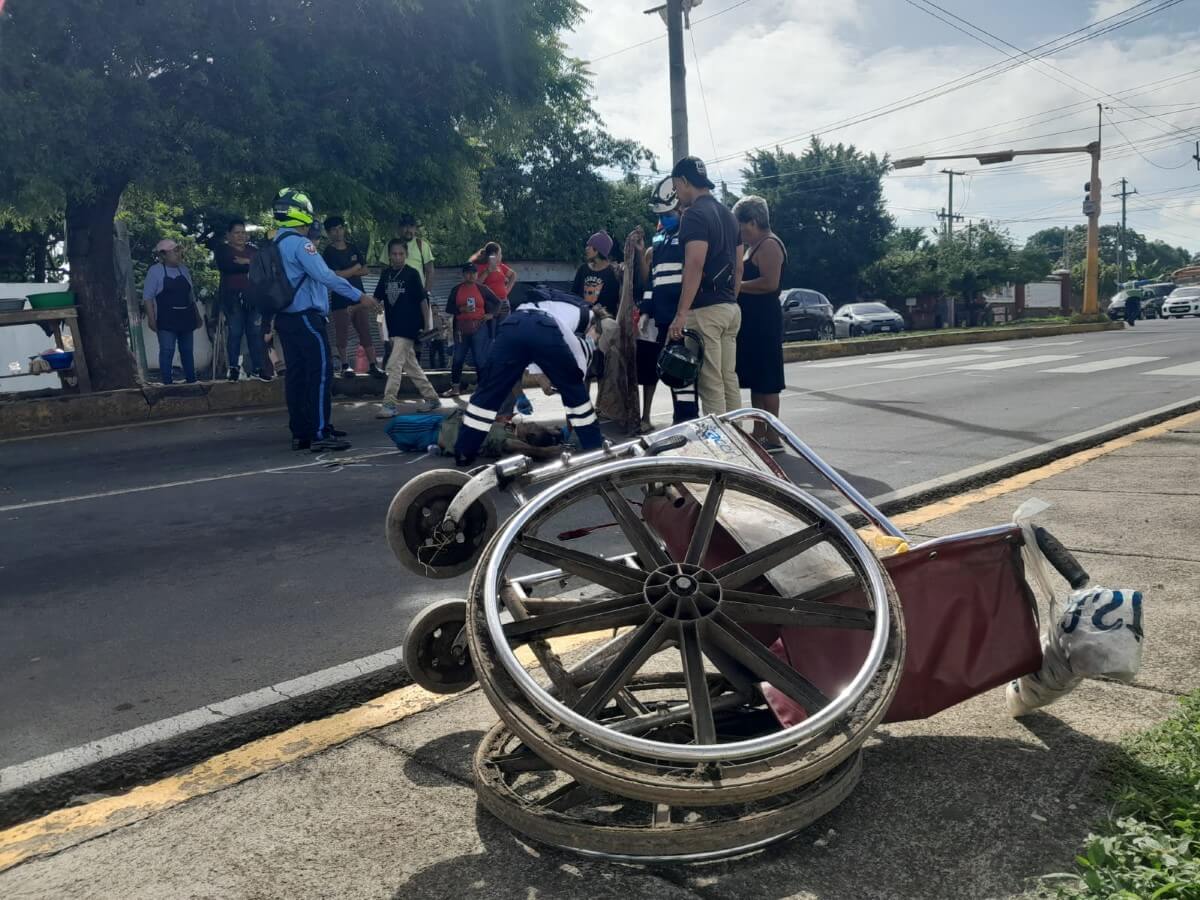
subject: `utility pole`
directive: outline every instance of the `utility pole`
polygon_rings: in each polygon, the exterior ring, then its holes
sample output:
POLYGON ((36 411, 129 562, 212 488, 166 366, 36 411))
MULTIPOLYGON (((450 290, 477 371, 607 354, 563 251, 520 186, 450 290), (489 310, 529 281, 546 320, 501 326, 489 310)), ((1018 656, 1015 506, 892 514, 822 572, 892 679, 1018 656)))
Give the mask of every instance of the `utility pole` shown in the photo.
POLYGON ((1088 185, 1088 202, 1087 252, 1085 268, 1085 279, 1082 315, 1087 316, 1099 316, 1098 298, 1099 264, 1099 218, 1102 200, 1099 167, 1101 156, 1101 146, 1103 115, 1103 105, 1097 102, 1098 118, 1098 140, 1087 147, 1091 158, 1091 175, 1088 185))
POLYGON ((1123 177, 1120 179, 1121 191, 1110 196, 1121 199, 1121 222, 1119 234, 1118 267, 1118 284, 1124 281, 1124 271, 1126 255, 1125 239, 1126 229, 1126 205, 1127 197, 1138 193, 1136 189, 1129 191, 1127 179, 1123 177))
POLYGON ((685 0, 667 0, 667 16, 672 136, 672 149, 675 162, 689 154, 688 143, 688 119, 686 89, 686 72, 683 37, 685 0))
POLYGON ((939 172, 948 175, 948 205, 938 217, 944 220, 946 236, 949 237, 953 235, 953 224, 955 220, 963 220, 963 215, 954 215, 954 207, 953 200, 954 192, 953 188, 954 182, 953 180, 956 175, 962 176, 965 172, 958 171, 951 169, 944 169, 939 172))

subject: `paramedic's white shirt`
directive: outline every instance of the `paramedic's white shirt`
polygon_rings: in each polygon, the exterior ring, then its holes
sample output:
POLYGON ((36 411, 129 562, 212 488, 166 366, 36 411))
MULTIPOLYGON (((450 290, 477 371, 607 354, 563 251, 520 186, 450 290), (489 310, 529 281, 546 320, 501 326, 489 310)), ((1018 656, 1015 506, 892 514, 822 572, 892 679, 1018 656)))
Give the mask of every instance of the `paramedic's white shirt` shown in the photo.
MULTIPOLYGON (((587 336, 580 337, 575 332, 580 319, 580 308, 574 304, 551 300, 536 303, 528 302, 521 304, 518 310, 535 308, 549 314, 555 321, 566 345, 571 352, 582 375, 586 375, 588 365, 595 348, 592 339, 587 336)), ((541 369, 534 364, 526 369, 532 374, 541 374, 541 369)))

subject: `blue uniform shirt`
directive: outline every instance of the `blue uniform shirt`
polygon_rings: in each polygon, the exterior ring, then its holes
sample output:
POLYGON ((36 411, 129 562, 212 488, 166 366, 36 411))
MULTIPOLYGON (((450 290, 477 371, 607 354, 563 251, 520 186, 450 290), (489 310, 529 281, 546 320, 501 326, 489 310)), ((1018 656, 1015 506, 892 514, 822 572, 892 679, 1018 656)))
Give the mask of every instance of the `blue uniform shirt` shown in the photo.
POLYGON ((358 302, 366 295, 330 269, 311 241, 299 229, 285 228, 280 230, 276 237, 285 272, 291 284, 296 286, 304 275, 308 276, 298 288, 294 301, 282 312, 295 313, 313 310, 326 317, 330 314, 329 289, 353 302, 358 302), (292 239, 280 241, 280 237, 290 232, 300 234, 301 240, 292 239))

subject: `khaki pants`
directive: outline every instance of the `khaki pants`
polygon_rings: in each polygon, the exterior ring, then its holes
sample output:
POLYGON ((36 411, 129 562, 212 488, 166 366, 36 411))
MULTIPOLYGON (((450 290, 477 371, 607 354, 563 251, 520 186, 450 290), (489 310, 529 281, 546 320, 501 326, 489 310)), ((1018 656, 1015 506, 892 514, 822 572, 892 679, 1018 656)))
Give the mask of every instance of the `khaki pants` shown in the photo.
POLYGON ((737 409, 742 405, 736 369, 736 339, 741 323, 741 308, 735 303, 720 303, 688 311, 686 327, 700 334, 704 342, 704 359, 697 386, 703 415, 720 414, 737 409))
POLYGON ((386 368, 387 378, 383 401, 384 405, 396 405, 403 376, 406 372, 417 387, 420 394, 424 399, 437 401, 438 396, 419 364, 416 353, 414 340, 400 337, 391 337, 391 350, 386 368))

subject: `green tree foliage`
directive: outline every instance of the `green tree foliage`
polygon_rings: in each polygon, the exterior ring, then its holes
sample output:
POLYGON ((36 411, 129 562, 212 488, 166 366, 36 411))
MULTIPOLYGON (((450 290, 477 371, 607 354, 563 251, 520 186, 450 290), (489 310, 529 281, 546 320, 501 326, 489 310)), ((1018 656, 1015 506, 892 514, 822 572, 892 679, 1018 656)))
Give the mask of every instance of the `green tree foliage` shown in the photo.
POLYGON ((815 138, 800 156, 781 150, 754 152, 744 173, 745 193, 763 196, 770 206, 773 229, 786 244, 790 258, 784 280, 791 286, 802 286, 818 289, 839 303, 858 297, 863 271, 882 257, 894 223, 884 206, 882 179, 888 168, 887 160, 862 152, 851 145, 826 145, 815 138))
MULTIPOLYGON (((1144 235, 1132 228, 1127 228, 1125 235, 1126 256, 1125 279, 1142 279, 1163 280, 1169 278, 1172 272, 1188 264, 1192 254, 1184 247, 1173 247, 1160 240, 1147 240, 1144 235)), ((1070 228, 1049 228, 1035 233, 1026 241, 1026 250, 1040 252, 1058 266, 1063 259, 1064 239, 1071 265, 1073 292, 1082 296, 1086 258, 1086 225, 1077 225, 1070 228)), ((1100 292, 1101 297, 1109 296, 1117 290, 1120 237, 1120 228, 1116 225, 1104 225, 1099 228, 1100 292)))
POLYGON ((503 143, 530 108, 540 109, 562 68, 562 49, 555 35, 579 15, 575 0, 349 0, 335 4, 305 0, 155 0, 58 0, 8 3, 0 15, 0 117, 6 132, 0 147, 0 197, 8 198, 9 214, 50 216, 65 210, 72 287, 76 290, 93 381, 102 389, 130 385, 134 376, 125 338, 124 306, 117 292, 112 257, 112 222, 123 193, 131 184, 162 197, 190 189, 214 201, 264 208, 277 188, 290 182, 307 188, 319 206, 388 221, 404 208, 428 212, 467 200, 488 140, 503 143))
POLYGON ((1051 266, 1043 253, 1031 248, 1018 249, 1009 232, 984 221, 935 242, 924 238, 920 229, 902 229, 889 237, 886 255, 863 271, 864 294, 890 302, 922 295, 941 295, 971 299, 1005 284, 1037 282, 1049 274, 1051 266))
POLYGON ((498 240, 509 259, 527 258, 565 260, 577 260, 590 233, 603 229, 622 234, 645 218, 646 190, 639 188, 631 172, 653 156, 634 141, 615 139, 592 109, 586 71, 578 64, 563 67, 540 104, 518 131, 517 140, 511 148, 499 148, 479 177, 479 214, 451 221, 445 233, 448 246, 460 254, 473 252, 486 240, 498 240))

